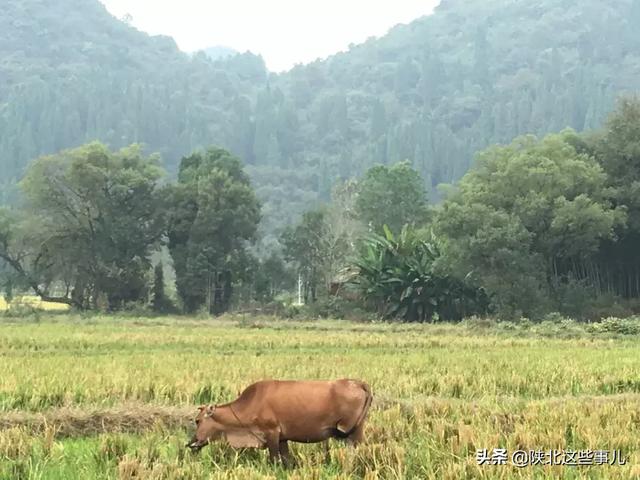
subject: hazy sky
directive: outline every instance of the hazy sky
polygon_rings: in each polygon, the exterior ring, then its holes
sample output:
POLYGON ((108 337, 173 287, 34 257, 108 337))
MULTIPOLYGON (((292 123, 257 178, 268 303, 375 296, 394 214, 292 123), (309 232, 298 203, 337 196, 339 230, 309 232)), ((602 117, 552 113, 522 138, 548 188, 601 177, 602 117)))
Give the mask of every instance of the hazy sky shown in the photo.
POLYGON ((134 26, 151 34, 163 34, 173 36, 181 49, 188 52, 211 46, 222 45, 241 51, 249 50, 263 55, 268 67, 275 72, 288 69, 297 63, 306 63, 346 49, 350 43, 361 43, 369 37, 382 35, 397 23, 405 23, 431 12, 440 0, 224 0, 102 0, 112 14, 120 18, 127 13, 132 16, 134 26))

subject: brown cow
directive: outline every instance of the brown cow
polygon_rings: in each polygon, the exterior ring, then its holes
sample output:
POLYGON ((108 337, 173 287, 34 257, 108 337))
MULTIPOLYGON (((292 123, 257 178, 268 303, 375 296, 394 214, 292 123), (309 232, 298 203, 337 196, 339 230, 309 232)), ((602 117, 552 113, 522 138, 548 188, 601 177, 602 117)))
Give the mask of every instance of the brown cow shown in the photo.
POLYGON ((357 380, 344 379, 335 381, 282 381, 270 380, 257 382, 245 389, 235 401, 221 405, 201 406, 196 419, 197 431, 187 446, 197 452, 210 442, 225 438, 232 447, 268 448, 271 460, 282 459, 287 464, 289 460, 288 441, 311 443, 321 442, 333 438, 345 439, 354 445, 362 441, 364 425, 372 399, 371 390, 367 384, 357 380))

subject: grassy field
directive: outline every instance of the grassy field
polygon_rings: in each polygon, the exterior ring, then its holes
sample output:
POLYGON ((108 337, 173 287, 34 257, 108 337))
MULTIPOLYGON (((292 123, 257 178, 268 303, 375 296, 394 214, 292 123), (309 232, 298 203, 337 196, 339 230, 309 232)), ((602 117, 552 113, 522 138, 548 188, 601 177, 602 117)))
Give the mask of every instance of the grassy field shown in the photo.
POLYGON ((573 324, 520 328, 471 322, 456 326, 360 324, 329 321, 291 322, 226 318, 222 320, 105 318, 58 315, 30 319, 0 319, 0 479, 115 479, 390 478, 462 479, 467 478, 640 478, 640 337, 614 334, 573 324), (196 404, 230 401, 243 388, 259 378, 322 379, 354 376, 370 382, 376 396, 367 431, 367 443, 355 449, 332 442, 329 457, 319 445, 293 445, 298 468, 288 471, 269 465, 264 451, 235 451, 220 443, 207 448, 197 457, 184 450, 196 404), (477 465, 476 449, 519 450, 620 450, 628 462, 623 466, 549 466, 477 465), (550 337, 561 332, 567 339, 550 337))

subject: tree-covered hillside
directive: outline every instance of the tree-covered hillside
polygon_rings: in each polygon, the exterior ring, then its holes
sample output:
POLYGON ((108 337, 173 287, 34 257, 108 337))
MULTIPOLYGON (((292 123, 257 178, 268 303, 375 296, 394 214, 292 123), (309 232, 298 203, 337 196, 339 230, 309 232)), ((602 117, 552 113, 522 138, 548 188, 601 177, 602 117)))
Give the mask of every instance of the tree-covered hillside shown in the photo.
POLYGON ((0 16, 0 183, 14 182, 21 177, 28 162, 39 154, 50 153, 94 139, 99 139, 117 147, 134 142, 144 143, 152 150, 161 153, 167 165, 175 171, 180 157, 195 148, 215 143, 228 145, 240 152, 246 140, 239 121, 245 110, 249 116, 251 99, 243 93, 251 93, 254 83, 263 84, 267 78, 263 60, 252 55, 241 55, 216 66, 204 53, 189 56, 179 51, 173 40, 166 37, 150 37, 113 18, 97 0, 64 0, 53 2, 38 0, 5 0, 0 16))
POLYGON ((391 164, 407 158, 427 181, 427 189, 459 179, 469 168, 475 152, 492 143, 505 143, 521 133, 543 134, 569 126, 577 130, 599 127, 619 93, 640 90, 640 0, 444 0, 432 15, 393 29, 385 36, 353 47, 347 52, 277 75, 267 73, 262 59, 247 53, 215 62, 202 53, 191 57, 180 52, 170 38, 146 36, 109 15, 97 0, 6 0, 0 15, 0 190, 5 198, 31 158, 98 138, 116 148, 134 142, 144 142, 151 151, 160 151, 169 170, 175 172, 180 156, 215 143, 242 157, 264 203, 262 232, 273 232, 311 205, 328 197, 334 182, 360 174, 376 163, 391 164))
POLYGON ((287 85, 287 97, 298 101, 298 106, 316 113, 310 122, 315 128, 317 149, 329 163, 328 170, 350 175, 377 161, 384 163, 409 158, 434 185, 457 179, 467 170, 475 152, 491 143, 507 142, 519 134, 556 131, 568 126, 579 130, 597 127, 612 107, 616 95, 622 91, 637 91, 640 86, 640 1, 499 0, 450 1, 444 0, 434 15, 394 29, 384 38, 370 41, 323 62, 295 70, 281 80, 287 85), (300 100, 296 93, 314 92, 310 98, 300 100))

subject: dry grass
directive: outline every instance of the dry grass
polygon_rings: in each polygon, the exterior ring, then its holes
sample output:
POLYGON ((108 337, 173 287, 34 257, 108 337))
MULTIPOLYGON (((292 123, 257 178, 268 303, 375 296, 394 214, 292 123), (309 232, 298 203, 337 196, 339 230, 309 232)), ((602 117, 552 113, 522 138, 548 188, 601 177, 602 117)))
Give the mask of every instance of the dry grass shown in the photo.
POLYGON ((49 312, 66 312, 70 310, 70 306, 63 304, 50 302, 46 302, 36 296, 30 296, 27 295, 23 296, 16 296, 9 304, 4 298, 0 296, 0 312, 26 308, 29 309, 39 310, 49 312))
POLYGON ((608 338, 588 335, 565 340, 528 336, 521 338, 489 329, 480 333, 461 326, 366 325, 330 322, 202 321, 195 319, 54 319, 33 323, 0 323, 0 458, 0 478, 91 479, 200 479, 291 478, 295 479, 356 478, 422 478, 445 479, 484 478, 637 478, 640 474, 640 343, 636 337, 608 338), (237 451, 223 444, 212 445, 195 458, 184 450, 196 404, 229 400, 254 379, 265 378, 319 378, 358 377, 367 380, 374 389, 375 399, 365 444, 354 450, 333 442, 328 459, 319 445, 294 445, 293 452, 299 467, 288 472, 267 463, 265 452, 237 451), (621 449, 629 464, 615 467, 479 467, 475 459, 476 448, 498 449, 621 449))
POLYGON ((21 428, 36 436, 51 429, 55 432, 56 438, 77 437, 83 437, 108 433, 128 433, 137 434, 151 431, 160 425, 166 428, 178 429, 185 428, 191 425, 194 417, 194 408, 183 407, 176 408, 139 404, 131 404, 108 409, 86 408, 65 408, 53 409, 39 413, 16 411, 3 414, 0 418, 0 431, 21 428))

